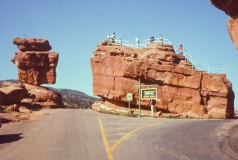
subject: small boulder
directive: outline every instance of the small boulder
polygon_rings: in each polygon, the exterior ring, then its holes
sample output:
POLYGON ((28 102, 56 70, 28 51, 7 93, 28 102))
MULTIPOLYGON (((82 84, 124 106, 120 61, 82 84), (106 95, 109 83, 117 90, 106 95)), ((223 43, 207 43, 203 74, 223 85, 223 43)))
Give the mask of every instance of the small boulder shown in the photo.
POLYGON ((20 112, 19 107, 17 104, 12 104, 14 105, 10 105, 7 109, 8 112, 20 112))
POLYGON ((163 113, 160 111, 158 112, 157 113, 157 117, 159 118, 163 117, 163 113))

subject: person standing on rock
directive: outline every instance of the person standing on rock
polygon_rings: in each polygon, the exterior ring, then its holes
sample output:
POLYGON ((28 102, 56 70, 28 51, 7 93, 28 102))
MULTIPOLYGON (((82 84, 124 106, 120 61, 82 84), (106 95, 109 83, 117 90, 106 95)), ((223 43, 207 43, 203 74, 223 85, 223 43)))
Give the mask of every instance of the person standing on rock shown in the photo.
POLYGON ((112 43, 115 43, 115 34, 114 32, 111 36, 111 39, 112 43))
POLYGON ((154 113, 156 113, 156 109, 155 104, 156 106, 156 100, 154 99, 152 99, 150 103, 151 107, 151 116, 154 116, 154 113))
POLYGON ((123 40, 119 39, 119 45, 122 46, 122 41, 123 40))
POLYGON ((163 44, 163 38, 161 34, 159 40, 160 44, 164 45, 163 44))
POLYGON ((179 54, 183 54, 183 46, 181 44, 180 47, 178 49, 179 54))
POLYGON ((107 38, 108 44, 110 41, 110 34, 108 34, 107 38))
POLYGON ((139 36, 137 36, 135 40, 138 47, 139 42, 140 44, 139 40, 139 36))
POLYGON ((150 43, 153 43, 155 40, 154 36, 150 38, 150 43))

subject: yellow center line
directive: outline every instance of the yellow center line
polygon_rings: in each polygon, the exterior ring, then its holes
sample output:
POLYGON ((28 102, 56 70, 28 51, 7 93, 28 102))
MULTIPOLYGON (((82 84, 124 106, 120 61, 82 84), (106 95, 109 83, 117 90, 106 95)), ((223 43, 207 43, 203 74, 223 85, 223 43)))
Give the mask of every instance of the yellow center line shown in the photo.
POLYGON ((117 135, 126 134, 128 133, 115 133, 113 134, 106 134, 106 136, 112 136, 117 135))
POLYGON ((100 127, 102 136, 103 137, 103 141, 105 146, 108 157, 109 160, 114 160, 114 157, 112 156, 112 152, 110 152, 110 148, 107 140, 103 126, 100 118, 98 117, 100 127))
POLYGON ((119 140, 110 148, 111 152, 112 154, 113 152, 120 143, 125 139, 135 132, 148 127, 153 126, 164 123, 165 122, 167 121, 163 121, 163 122, 153 124, 144 126, 142 127, 140 127, 128 133, 119 140))
POLYGON ((98 117, 100 127, 102 136, 103 138, 104 143, 106 150, 109 160, 114 160, 114 158, 112 154, 119 144, 128 137, 132 134, 135 133, 135 132, 148 127, 157 125, 167 122, 168 120, 161 122, 153 124, 147 125, 142 127, 136 128, 138 129, 132 130, 132 131, 128 133, 119 140, 117 141, 116 142, 110 149, 106 136, 102 123, 101 119, 98 117))

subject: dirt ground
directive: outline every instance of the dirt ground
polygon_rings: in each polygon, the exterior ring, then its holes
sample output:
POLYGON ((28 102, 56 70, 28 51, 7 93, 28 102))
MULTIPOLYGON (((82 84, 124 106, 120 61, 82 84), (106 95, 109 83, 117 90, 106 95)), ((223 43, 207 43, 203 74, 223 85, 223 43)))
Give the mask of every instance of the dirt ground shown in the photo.
POLYGON ((37 120, 47 115, 48 115, 48 113, 49 109, 43 109, 34 111, 27 109, 23 108, 19 108, 20 112, 3 113, 0 113, 0 116, 2 124, 6 125, 5 126, 11 123, 24 121, 31 120, 37 120))

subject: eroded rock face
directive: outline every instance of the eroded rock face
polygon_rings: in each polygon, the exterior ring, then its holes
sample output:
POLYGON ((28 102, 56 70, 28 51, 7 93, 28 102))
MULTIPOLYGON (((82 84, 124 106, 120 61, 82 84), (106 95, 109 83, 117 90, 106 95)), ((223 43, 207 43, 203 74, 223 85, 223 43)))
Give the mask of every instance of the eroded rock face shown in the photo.
MULTIPOLYGON (((65 107, 62 101, 62 96, 58 93, 54 92, 49 89, 45 87, 38 86, 26 83, 17 84, 8 82, 4 82, 1 87, 0 90, 1 91, 7 94, 8 93, 3 91, 8 90, 10 90, 10 87, 12 90, 20 87, 18 86, 23 86, 23 87, 26 91, 27 94, 22 95, 18 94, 18 97, 21 97, 21 99, 16 97, 10 97, 11 100, 15 100, 13 103, 13 101, 6 103, 4 104, 17 104, 21 107, 26 107, 30 109, 34 109, 51 108, 65 108, 65 107), (16 101, 17 98, 19 100, 17 101, 16 101)), ((8 99, 10 98, 6 98, 5 103, 8 99)))
POLYGON ((232 40, 238 50, 238 17, 236 18, 230 18, 227 23, 228 29, 228 31, 230 35, 231 40, 232 40))
POLYGON ((14 85, 10 85, 4 86, 5 83, 3 83, 3 85, 0 89, 0 105, 4 105, 11 104, 20 103, 24 98, 27 94, 28 93, 25 87, 23 87, 25 86, 20 84, 14 85))
POLYGON ((222 10, 228 15, 232 17, 237 17, 238 15, 238 1, 236 0, 210 0, 213 5, 221 10, 222 10))
POLYGON ((237 49, 238 49, 238 1, 236 0, 210 0, 213 5, 221 10, 222 10, 228 15, 231 17, 228 21, 227 23, 228 29, 230 36, 231 39, 234 43, 237 49))
POLYGON ((15 53, 15 57, 11 60, 18 68, 18 79, 19 81, 33 84, 37 85, 46 84, 54 84, 56 81, 56 69, 58 61, 59 56, 57 52, 48 52, 51 48, 48 41, 47 40, 39 39, 25 39, 15 38, 12 42, 18 46, 18 48, 23 52, 17 52, 15 53))
POLYGON ((32 38, 28 38, 27 40, 27 38, 23 39, 19 38, 14 38, 13 43, 14 44, 16 44, 19 50, 23 52, 26 51, 48 51, 52 49, 52 47, 50 45, 48 40, 32 38))
MULTIPOLYGON (((146 48, 140 49, 135 49, 123 46, 108 46, 103 43, 101 43, 94 52, 94 57, 91 58, 91 66, 93 74, 93 91, 94 95, 99 96, 103 98, 103 104, 107 104, 113 107, 118 107, 127 108, 126 93, 133 93, 133 99, 131 102, 132 107, 137 105, 138 95, 138 89, 137 87, 139 78, 141 81, 141 85, 148 84, 158 84, 157 89, 158 98, 156 106, 158 111, 180 114, 185 113, 192 116, 219 118, 234 118, 234 95, 231 82, 227 80, 225 74, 210 74, 199 71, 193 68, 191 63, 186 61, 184 56, 175 53, 172 46, 153 43, 146 48)), ((144 110, 150 110, 149 100, 142 100, 141 105, 144 110)))

